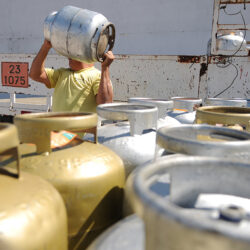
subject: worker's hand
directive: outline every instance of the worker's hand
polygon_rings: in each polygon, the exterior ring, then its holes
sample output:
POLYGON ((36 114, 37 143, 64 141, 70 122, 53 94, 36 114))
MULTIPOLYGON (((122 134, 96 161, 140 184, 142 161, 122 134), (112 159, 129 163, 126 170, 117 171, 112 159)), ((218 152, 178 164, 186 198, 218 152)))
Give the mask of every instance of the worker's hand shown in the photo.
POLYGON ((108 52, 104 54, 104 61, 102 63, 102 68, 109 67, 115 58, 112 52, 113 51, 108 51, 108 52))
POLYGON ((43 45, 43 47, 49 50, 53 47, 52 46, 51 42, 45 39, 43 45))

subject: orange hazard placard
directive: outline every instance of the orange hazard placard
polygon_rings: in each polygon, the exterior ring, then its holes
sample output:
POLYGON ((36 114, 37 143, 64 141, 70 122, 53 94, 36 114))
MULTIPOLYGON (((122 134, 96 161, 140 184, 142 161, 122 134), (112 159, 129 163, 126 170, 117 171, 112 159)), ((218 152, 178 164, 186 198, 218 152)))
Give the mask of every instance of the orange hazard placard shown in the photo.
POLYGON ((27 62, 3 62, 2 61, 1 66, 2 86, 20 87, 27 88, 29 87, 28 82, 28 67, 29 67, 27 62))

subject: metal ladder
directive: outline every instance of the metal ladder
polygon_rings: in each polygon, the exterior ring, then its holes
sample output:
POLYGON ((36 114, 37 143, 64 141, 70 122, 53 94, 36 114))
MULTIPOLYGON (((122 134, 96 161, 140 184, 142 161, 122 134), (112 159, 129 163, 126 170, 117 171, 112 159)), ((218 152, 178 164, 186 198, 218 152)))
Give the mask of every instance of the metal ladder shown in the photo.
MULTIPOLYGON (((250 4, 250 0, 214 0, 214 4, 213 21, 212 27, 211 48, 211 55, 231 55, 232 51, 219 50, 217 47, 217 41, 216 43, 218 31, 226 31, 230 32, 237 31, 242 31, 247 32, 245 31, 250 30, 250 24, 219 24, 219 18, 221 6, 227 4, 240 4, 244 5, 245 8, 246 4, 250 4)), ((247 56, 249 52, 240 50, 237 52, 237 56, 247 56)), ((248 40, 247 42, 248 46, 250 43, 248 40)))

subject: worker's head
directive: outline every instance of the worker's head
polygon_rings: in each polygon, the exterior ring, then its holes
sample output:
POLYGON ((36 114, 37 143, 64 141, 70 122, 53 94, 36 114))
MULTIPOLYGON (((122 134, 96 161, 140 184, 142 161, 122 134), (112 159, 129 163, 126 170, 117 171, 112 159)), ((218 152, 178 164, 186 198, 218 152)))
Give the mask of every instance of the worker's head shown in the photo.
POLYGON ((69 66, 71 70, 76 71, 89 67, 93 66, 95 64, 90 64, 83 62, 79 61, 69 58, 69 66))

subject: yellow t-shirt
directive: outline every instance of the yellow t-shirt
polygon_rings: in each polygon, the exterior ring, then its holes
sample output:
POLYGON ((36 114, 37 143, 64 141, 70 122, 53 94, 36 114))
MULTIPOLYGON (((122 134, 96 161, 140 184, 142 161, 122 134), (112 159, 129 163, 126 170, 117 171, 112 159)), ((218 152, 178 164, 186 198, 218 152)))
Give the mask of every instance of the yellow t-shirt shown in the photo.
POLYGON ((96 112, 96 98, 95 96, 98 92, 101 76, 101 72, 93 66, 79 71, 72 71, 71 69, 61 68, 56 70, 49 68, 45 68, 46 72, 51 84, 51 88, 54 88, 53 98, 52 111, 56 112, 61 111, 87 112, 96 112))

